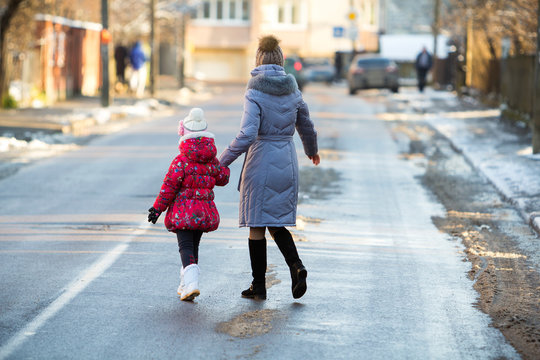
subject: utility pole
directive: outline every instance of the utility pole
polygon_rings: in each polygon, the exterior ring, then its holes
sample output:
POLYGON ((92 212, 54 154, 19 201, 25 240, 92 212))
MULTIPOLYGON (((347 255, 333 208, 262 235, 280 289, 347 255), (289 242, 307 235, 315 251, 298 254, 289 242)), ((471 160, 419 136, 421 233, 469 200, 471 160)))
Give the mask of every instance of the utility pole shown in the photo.
POLYGON ((156 0, 150 0, 151 11, 150 12, 151 20, 150 18, 151 23, 150 46, 151 50, 150 61, 150 92, 153 97, 155 95, 156 79, 156 55, 155 32, 155 21, 156 15, 155 17, 156 0))
POLYGON ((349 24, 348 35, 351 41, 352 49, 352 55, 354 56, 356 52, 356 41, 358 37, 357 18, 357 14, 356 10, 354 6, 354 0, 349 0, 350 8, 349 12, 347 16, 349 20, 349 24))
POLYGON ((537 13, 537 42, 535 68, 535 84, 533 96, 533 118, 532 125, 533 135, 532 142, 533 154, 540 153, 540 100, 539 102, 540 94, 540 0, 539 0, 537 6, 538 6, 537 13))
MULTIPOLYGON (((101 103, 102 107, 108 107, 110 104, 110 91, 109 86, 110 82, 109 71, 109 45, 107 41, 103 41, 103 36, 101 39, 101 54, 102 72, 101 103)), ((102 31, 108 31, 108 0, 101 0, 102 31)))
POLYGON ((180 28, 181 34, 180 54, 179 65, 179 71, 178 84, 180 89, 185 86, 185 52, 186 46, 185 48, 186 40, 186 22, 188 17, 186 14, 186 9, 187 9, 185 0, 182 1, 181 24, 181 30, 180 28))
POLYGON ((474 12, 472 8, 467 8, 467 19, 466 42, 466 52, 465 61, 466 67, 465 82, 465 86, 468 87, 472 86, 473 62, 473 51, 472 51, 474 40, 474 23, 473 25, 474 17, 474 12))

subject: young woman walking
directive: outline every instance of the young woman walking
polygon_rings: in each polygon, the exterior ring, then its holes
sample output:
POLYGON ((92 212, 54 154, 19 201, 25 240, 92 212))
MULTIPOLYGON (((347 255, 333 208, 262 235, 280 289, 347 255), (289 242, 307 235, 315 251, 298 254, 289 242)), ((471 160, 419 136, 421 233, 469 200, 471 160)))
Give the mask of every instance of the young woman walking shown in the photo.
POLYGON ((316 166, 320 161, 317 145, 317 135, 307 107, 294 77, 285 73, 283 52, 279 45, 279 40, 272 36, 265 36, 260 41, 256 56, 256 67, 251 73, 252 77, 249 82, 246 90, 241 128, 236 137, 220 157, 221 166, 227 167, 243 153, 246 155, 239 183, 240 199, 240 209, 239 226, 250 228, 248 244, 253 278, 250 288, 242 292, 243 297, 258 299, 266 299, 265 275, 267 265, 265 232, 267 228, 284 257, 291 274, 293 298, 300 298, 306 291, 307 272, 299 256, 291 234, 284 226, 295 226, 298 194, 298 163, 293 138, 296 129, 300 135, 305 153, 316 166))

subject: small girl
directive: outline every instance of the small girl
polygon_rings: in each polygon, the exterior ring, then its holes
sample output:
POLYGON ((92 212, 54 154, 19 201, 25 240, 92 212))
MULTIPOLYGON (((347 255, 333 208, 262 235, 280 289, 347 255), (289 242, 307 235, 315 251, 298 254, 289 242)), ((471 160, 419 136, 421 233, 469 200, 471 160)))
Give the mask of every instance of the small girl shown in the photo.
POLYGON ((213 189, 215 185, 224 186, 229 182, 230 170, 226 167, 222 167, 216 157, 216 148, 213 134, 206 131, 207 125, 202 108, 193 108, 185 119, 179 123, 178 132, 181 137, 179 144, 180 153, 172 162, 153 206, 149 210, 148 221, 155 224, 161 213, 168 209, 164 222, 167 229, 176 233, 182 265, 180 284, 177 291, 183 301, 191 301, 201 293, 198 287, 199 268, 198 263, 198 250, 202 233, 217 230, 220 219, 217 209, 213 201, 214 197, 213 189))

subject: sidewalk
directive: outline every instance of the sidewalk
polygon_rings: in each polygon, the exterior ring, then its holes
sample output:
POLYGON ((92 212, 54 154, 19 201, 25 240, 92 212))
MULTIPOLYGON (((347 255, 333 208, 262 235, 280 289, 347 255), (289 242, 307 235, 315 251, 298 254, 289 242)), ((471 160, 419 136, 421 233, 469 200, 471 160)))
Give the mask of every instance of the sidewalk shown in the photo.
POLYGON ((469 98, 460 100, 452 93, 428 89, 423 95, 413 91, 402 95, 416 113, 423 114, 422 118, 450 141, 455 149, 464 155, 467 160, 494 185, 503 196, 517 207, 525 221, 540 235, 540 154, 532 154, 532 138, 531 132, 527 126, 508 123, 500 119, 500 109, 486 108, 469 98))
POLYGON ((40 108, 29 108, 9 110, 0 110, 0 132, 18 133, 22 131, 27 131, 68 134, 76 136, 87 135, 93 127, 120 120, 124 120, 129 117, 134 117, 138 118, 147 117, 158 112, 172 111, 176 108, 188 105, 195 99, 199 100, 208 98, 209 94, 202 83, 192 82, 189 88, 178 89, 176 82, 172 77, 160 77, 158 82, 159 86, 154 97, 150 96, 148 89, 145 98, 140 99, 124 94, 111 96, 110 106, 102 108, 100 96, 88 97, 81 96, 58 102, 51 106, 40 108))
POLYGON ((88 134, 90 128, 97 125, 101 125, 111 121, 122 119, 128 116, 149 116, 151 112, 164 107, 156 100, 149 99, 147 100, 115 99, 109 107, 102 107, 98 97, 79 97, 61 102, 49 107, 39 108, 31 108, 0 111, 0 128, 5 131, 10 128, 14 133, 19 129, 34 131, 40 131, 52 133, 56 132, 78 136, 88 134))
POLYGON ((109 107, 102 107, 100 97, 78 97, 59 102, 50 107, 7 110, 0 109, 0 179, 15 173, 23 166, 39 159, 47 158, 83 145, 94 136, 118 131, 136 122, 145 121, 154 117, 159 117, 171 115, 194 102, 204 101, 212 96, 203 83, 191 82, 189 88, 178 89, 176 81, 172 78, 160 77, 159 86, 154 97, 139 99, 125 95, 119 95, 113 98, 109 107))

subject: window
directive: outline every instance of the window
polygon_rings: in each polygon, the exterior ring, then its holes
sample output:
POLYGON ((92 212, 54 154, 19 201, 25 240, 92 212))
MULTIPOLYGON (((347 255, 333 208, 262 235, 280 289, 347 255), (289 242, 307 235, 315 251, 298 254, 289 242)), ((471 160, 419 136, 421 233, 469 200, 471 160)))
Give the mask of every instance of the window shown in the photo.
POLYGON ((202 5, 202 18, 209 19, 210 17, 210 1, 206 0, 208 1, 204 1, 202 5))
POLYGON ((275 21, 279 24, 301 24, 301 0, 282 0, 277 3, 277 18, 275 21))
POLYGON ((216 17, 218 20, 222 20, 223 18, 223 0, 217 0, 217 10, 216 17))
POLYGON ((376 13, 376 8, 372 3, 370 7, 371 8, 370 19, 369 23, 372 25, 375 25, 376 13))
POLYGON ((278 23, 284 23, 285 21, 285 9, 283 4, 280 4, 278 10, 278 23))
POLYGON ((299 24, 299 12, 298 10, 299 4, 295 2, 292 4, 291 13, 291 22, 294 24, 299 24))
POLYGON ((249 20, 249 1, 247 0, 242 0, 242 20, 246 20, 245 21, 249 20))
POLYGON ((235 1, 231 1, 230 3, 229 1, 229 19, 236 19, 236 3, 235 1))
POLYGON ((250 19, 250 0, 204 0, 199 8, 197 16, 198 19, 211 20, 222 22, 244 22, 250 19))

